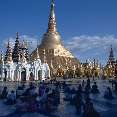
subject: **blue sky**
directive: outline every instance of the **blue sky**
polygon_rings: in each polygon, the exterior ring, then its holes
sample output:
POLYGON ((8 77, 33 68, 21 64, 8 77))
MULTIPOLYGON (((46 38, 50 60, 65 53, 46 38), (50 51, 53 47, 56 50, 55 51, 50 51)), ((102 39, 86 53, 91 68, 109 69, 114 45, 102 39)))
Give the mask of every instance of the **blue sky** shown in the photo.
MULTIPOLYGON (((62 37, 62 40, 67 48, 69 48, 73 53, 76 56, 81 60, 97 58, 101 60, 104 63, 106 59, 107 60, 109 48, 111 44, 112 44, 115 51, 115 56, 117 56, 116 52, 117 48, 116 46, 117 44, 117 0, 56 0, 56 8, 57 26, 60 33, 62 37), (75 43, 73 43, 73 40, 75 40, 75 43)), ((48 20, 49 11, 50 7, 50 0, 0 0, 0 39, 1 49, 4 49, 3 48, 5 44, 4 44, 9 38, 13 41, 16 32, 18 31, 23 39, 24 38, 25 38, 31 41, 35 41, 36 39, 41 40, 41 38, 44 32, 46 32, 48 20)))

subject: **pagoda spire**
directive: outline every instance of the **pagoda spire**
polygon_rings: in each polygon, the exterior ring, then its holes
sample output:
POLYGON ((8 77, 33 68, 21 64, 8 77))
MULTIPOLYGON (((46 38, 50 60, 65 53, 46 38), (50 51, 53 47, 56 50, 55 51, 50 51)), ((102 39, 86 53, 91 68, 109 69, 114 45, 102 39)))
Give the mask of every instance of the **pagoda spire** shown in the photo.
POLYGON ((19 56, 20 48, 19 35, 18 31, 16 34, 16 38, 15 45, 13 51, 13 55, 12 56, 13 58, 13 62, 17 62, 18 63, 19 56))
POLYGON ((111 48, 109 57, 112 58, 114 57, 113 48, 111 44, 111 48))
POLYGON ((16 36, 16 40, 19 40, 19 33, 17 31, 16 36))
POLYGON ((29 61, 29 54, 28 45, 28 41, 27 43, 24 39, 20 48, 21 51, 25 51, 25 56, 27 61, 29 61))
POLYGON ((51 4, 50 13, 49 19, 47 32, 56 32, 56 23, 55 10, 55 0, 51 0, 51 4))
POLYGON ((12 49, 10 45, 10 41, 8 39, 7 52, 6 50, 5 61, 7 63, 11 63, 12 61, 12 49))
POLYGON ((111 47, 109 57, 108 64, 113 64, 111 65, 115 64, 115 61, 113 49, 112 44, 111 47))

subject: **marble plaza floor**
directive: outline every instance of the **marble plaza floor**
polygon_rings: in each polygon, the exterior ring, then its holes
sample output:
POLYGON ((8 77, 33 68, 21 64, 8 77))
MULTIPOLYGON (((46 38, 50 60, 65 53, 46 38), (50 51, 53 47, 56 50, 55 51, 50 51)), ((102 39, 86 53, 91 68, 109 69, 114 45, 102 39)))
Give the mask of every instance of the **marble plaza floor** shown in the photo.
MULTIPOLYGON (((91 94, 90 96, 92 100, 92 101, 94 104, 95 109, 100 113, 102 117, 117 117, 117 94, 114 92, 113 91, 114 99, 110 101, 111 100, 107 100, 103 98, 103 95, 105 90, 107 86, 110 86, 111 88, 111 85, 108 80, 97 80, 97 85, 99 86, 100 94, 94 95, 91 94)), ((64 95, 63 91, 61 89, 60 98, 61 96, 60 103, 60 104, 57 110, 54 114, 55 116, 52 117, 82 117, 77 115, 76 116, 76 111, 74 106, 71 105, 67 102, 63 101, 64 95)), ((17 114, 19 113, 12 114, 14 113, 16 108, 15 109, 15 105, 13 106, 8 106, 4 105, 3 101, 1 99, 0 102, 0 117, 47 117, 46 115, 42 115, 39 113, 23 113, 17 114)), ((9 91, 16 88, 18 84, 18 83, 13 82, 9 82, 5 83, 0 82, 0 87, 7 86, 9 90, 9 91)), ((79 81, 77 81, 77 82, 81 82, 79 81)), ((76 84, 76 80, 75 82, 76 84)), ((93 81, 92 82, 93 84, 93 81)))

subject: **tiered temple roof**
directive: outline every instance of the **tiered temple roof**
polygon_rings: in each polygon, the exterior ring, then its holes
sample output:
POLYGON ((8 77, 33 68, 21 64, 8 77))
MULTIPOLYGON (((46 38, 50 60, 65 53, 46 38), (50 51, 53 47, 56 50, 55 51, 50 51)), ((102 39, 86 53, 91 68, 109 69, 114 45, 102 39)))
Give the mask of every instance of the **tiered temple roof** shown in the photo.
POLYGON ((13 50, 12 49, 10 45, 10 43, 8 40, 8 44, 5 57, 5 62, 12 61, 16 63, 21 62, 19 61, 23 58, 21 57, 25 57, 26 61, 29 61, 29 52, 27 47, 24 41, 23 41, 22 45, 21 42, 19 40, 19 35, 17 32, 16 37, 15 44, 13 50))
POLYGON ((111 44, 110 54, 109 52, 109 57, 107 65, 111 65, 109 64, 114 65, 115 65, 116 61, 115 60, 113 49, 111 44))

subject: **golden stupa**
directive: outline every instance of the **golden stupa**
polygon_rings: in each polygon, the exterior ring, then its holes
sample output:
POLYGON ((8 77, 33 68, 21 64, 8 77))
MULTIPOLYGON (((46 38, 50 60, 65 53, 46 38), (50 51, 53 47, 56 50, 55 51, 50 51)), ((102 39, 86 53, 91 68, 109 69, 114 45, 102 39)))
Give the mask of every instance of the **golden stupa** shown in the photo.
POLYGON ((42 41, 40 45, 36 48, 39 48, 34 50, 31 55, 31 58, 34 59, 37 57, 37 50, 39 51, 38 52, 39 56, 42 61, 43 62, 47 62, 49 65, 54 75, 57 71, 63 71, 63 73, 70 68, 71 70, 72 66, 74 68, 78 66, 79 62, 63 45, 61 41, 61 37, 57 30, 56 25, 55 8, 55 4, 54 0, 51 1, 51 6, 49 19, 47 32, 43 35, 42 41))

